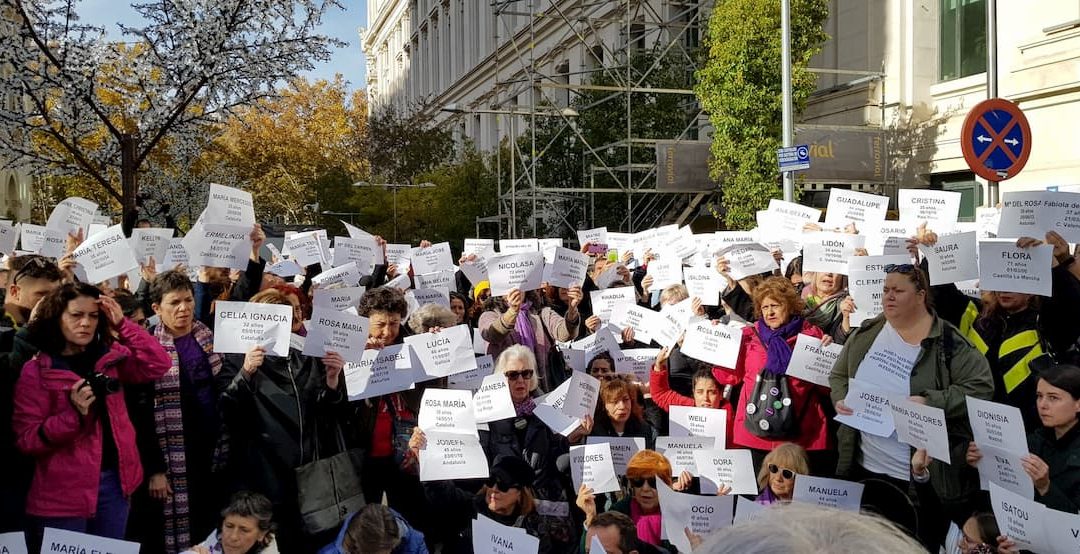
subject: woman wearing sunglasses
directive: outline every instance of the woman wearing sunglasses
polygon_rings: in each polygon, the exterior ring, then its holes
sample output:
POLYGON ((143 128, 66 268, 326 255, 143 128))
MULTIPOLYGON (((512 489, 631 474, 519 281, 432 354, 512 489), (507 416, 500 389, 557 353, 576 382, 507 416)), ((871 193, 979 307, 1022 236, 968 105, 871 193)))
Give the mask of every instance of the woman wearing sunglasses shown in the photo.
MULTIPOLYGON (((662 455, 652 450, 640 450, 627 463, 626 476, 630 494, 622 500, 611 506, 609 510, 629 515, 637 528, 637 539, 654 546, 658 546, 674 553, 675 549, 665 540, 661 541, 661 507, 659 502, 658 481, 677 490, 683 487, 678 484, 673 484, 671 463, 662 455)), ((597 513, 596 498, 589 487, 582 485, 577 498, 577 506, 585 513, 585 526, 587 530, 597 513)))
POLYGON ((792 498, 794 487, 794 482, 796 475, 809 475, 809 467, 806 451, 799 445, 792 443, 783 443, 767 454, 757 476, 757 481, 761 492, 755 501, 761 504, 770 505, 776 503, 789 503, 792 498))
MULTIPOLYGON (((944 410, 953 463, 930 464, 929 479, 934 494, 920 494, 920 539, 934 550, 944 537, 949 519, 960 522, 971 513, 979 485, 978 472, 963 463, 971 433, 966 407, 966 396, 989 400, 993 393, 993 380, 986 358, 953 327, 931 311, 928 277, 912 264, 886 265, 882 300, 883 314, 865 322, 848 338, 828 380, 837 414, 850 416, 855 413, 845 404, 850 378, 882 392, 903 395, 911 401, 944 410)), ((912 449, 898 440, 894 431, 890 436, 882 437, 860 431, 848 425, 841 425, 837 433, 839 463, 836 471, 841 477, 856 480, 873 478, 893 484, 902 491, 909 491, 912 449)))
MULTIPOLYGON (((443 545, 443 552, 472 552, 472 522, 480 514, 503 525, 524 529, 528 534, 540 538, 538 554, 545 554, 565 551, 553 542, 553 534, 544 527, 545 521, 537 511, 537 501, 533 488, 535 473, 529 464, 517 456, 503 456, 497 460, 490 470, 489 477, 477 493, 471 492, 460 487, 452 481, 429 481, 423 483, 424 494, 430 506, 438 507, 445 527, 456 531, 448 535, 443 545)), ((416 453, 427 445, 424 433, 416 428, 409 445, 416 453)))

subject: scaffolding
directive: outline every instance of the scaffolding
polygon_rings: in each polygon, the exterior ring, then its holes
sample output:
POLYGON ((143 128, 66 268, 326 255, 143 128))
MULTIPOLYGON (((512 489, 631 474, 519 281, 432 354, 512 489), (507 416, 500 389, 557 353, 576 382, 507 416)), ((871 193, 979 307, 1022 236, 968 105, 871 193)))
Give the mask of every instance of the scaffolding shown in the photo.
POLYGON ((508 115, 510 160, 502 160, 502 147, 498 148, 499 166, 509 161, 509 182, 503 182, 503 168, 499 168, 499 208, 497 216, 479 219, 476 224, 498 224, 498 236, 536 236, 540 220, 548 227, 573 231, 584 225, 596 228, 598 207, 606 208, 605 214, 620 213, 617 231, 633 232, 667 223, 688 224, 717 190, 714 183, 704 183, 696 192, 671 192, 658 189, 655 147, 658 140, 698 140, 707 121, 690 86, 699 59, 695 52, 713 0, 495 0, 490 4, 496 20, 494 38, 495 89, 490 97, 491 113, 508 115), (685 114, 685 126, 667 136, 638 136, 634 127, 633 102, 661 97, 674 97, 685 114), (549 146, 565 137, 579 148, 583 167, 576 187, 537 182, 537 168, 549 146), (603 144, 591 144, 576 122, 587 110, 613 110, 616 105, 625 116, 625 129, 620 129, 618 139, 603 144), (685 64, 686 88, 653 88, 648 80, 668 55, 685 64), (634 67, 634 56, 646 50, 646 45, 659 54, 647 68, 634 67), (557 118, 555 130, 546 144, 538 144, 538 129, 551 117, 557 118), (575 49, 583 53, 579 69, 559 62, 564 54, 575 49), (595 85, 596 76, 609 83, 595 85), (538 52, 538 44, 545 44, 546 51, 538 52), (653 150, 650 160, 641 153, 653 150), (622 156, 621 164, 611 160, 622 156), (528 102, 518 102, 524 94, 528 102), (586 94, 592 101, 583 103, 586 94))

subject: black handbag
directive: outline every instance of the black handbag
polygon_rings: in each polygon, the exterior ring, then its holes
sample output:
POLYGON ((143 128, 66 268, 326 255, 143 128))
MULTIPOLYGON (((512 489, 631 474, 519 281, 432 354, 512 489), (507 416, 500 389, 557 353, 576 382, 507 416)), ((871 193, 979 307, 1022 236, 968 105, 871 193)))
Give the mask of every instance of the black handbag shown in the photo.
POLYGON ((403 471, 414 475, 418 474, 418 465, 410 463, 411 450, 408 446, 414 429, 418 424, 416 416, 404 417, 395 407, 392 399, 388 396, 384 401, 391 416, 391 435, 392 457, 396 466, 403 471))
POLYGON ((318 424, 316 420, 315 451, 315 460, 295 468, 299 508, 305 532, 312 535, 333 529, 339 529, 348 515, 361 509, 365 504, 361 481, 361 472, 363 460, 363 451, 359 449, 347 449, 340 425, 334 424, 338 447, 338 454, 320 459, 318 424))
POLYGON ((744 426, 749 432, 758 437, 770 440, 781 440, 794 438, 799 430, 799 422, 795 412, 796 408, 791 393, 787 375, 770 373, 762 369, 758 374, 752 390, 743 409, 745 413, 744 426))

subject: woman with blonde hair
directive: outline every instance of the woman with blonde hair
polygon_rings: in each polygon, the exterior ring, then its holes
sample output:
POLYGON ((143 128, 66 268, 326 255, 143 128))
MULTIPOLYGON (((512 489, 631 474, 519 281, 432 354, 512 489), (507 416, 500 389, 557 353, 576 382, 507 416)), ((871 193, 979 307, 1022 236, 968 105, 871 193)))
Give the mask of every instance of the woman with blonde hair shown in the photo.
POLYGON ((809 466, 806 451, 799 445, 792 443, 781 443, 766 455, 756 477, 761 492, 755 501, 761 504, 770 505, 776 503, 789 503, 792 497, 796 475, 809 475, 809 466))

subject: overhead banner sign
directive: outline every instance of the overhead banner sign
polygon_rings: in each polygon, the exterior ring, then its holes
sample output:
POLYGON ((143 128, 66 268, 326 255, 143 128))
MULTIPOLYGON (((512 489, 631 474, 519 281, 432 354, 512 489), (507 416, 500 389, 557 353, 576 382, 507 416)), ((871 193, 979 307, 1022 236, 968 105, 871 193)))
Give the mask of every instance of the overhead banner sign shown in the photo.
POLYGON ((707 192, 715 190, 718 185, 709 177, 709 165, 711 141, 672 141, 656 141, 656 188, 661 191, 678 192, 707 192))

